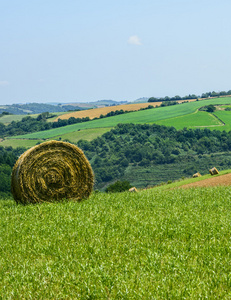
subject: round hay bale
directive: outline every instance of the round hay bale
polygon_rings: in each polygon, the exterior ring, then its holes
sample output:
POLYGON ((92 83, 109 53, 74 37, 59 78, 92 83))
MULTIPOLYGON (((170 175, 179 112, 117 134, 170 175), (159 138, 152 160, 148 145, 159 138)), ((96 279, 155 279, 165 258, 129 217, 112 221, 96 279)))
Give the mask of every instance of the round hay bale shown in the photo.
POLYGON ((209 171, 211 175, 215 175, 219 174, 218 169, 217 171, 216 167, 213 167, 213 168, 209 170, 209 171))
POLYGON ((129 189, 129 192, 137 192, 139 191, 135 188, 137 187, 133 187, 129 189))
POLYGON ((193 174, 193 178, 201 177, 201 175, 198 171, 197 173, 193 174))
POLYGON ((82 151, 76 146, 67 142, 55 141, 49 141, 33 147, 20 156, 15 165, 12 172, 11 183, 11 188, 13 196, 16 202, 24 204, 33 203, 60 201, 63 199, 70 199, 80 200, 89 197, 93 189, 94 179, 93 172, 89 162, 82 151))

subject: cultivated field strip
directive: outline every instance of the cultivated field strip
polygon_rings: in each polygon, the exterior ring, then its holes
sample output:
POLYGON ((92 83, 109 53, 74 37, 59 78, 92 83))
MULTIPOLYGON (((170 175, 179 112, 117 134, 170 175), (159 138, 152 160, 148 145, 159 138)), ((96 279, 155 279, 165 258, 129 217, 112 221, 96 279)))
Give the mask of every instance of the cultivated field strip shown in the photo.
POLYGON ((110 112, 118 110, 131 111, 136 111, 142 108, 145 108, 151 105, 155 107, 155 106, 159 106, 162 102, 157 102, 153 103, 138 103, 122 105, 110 106, 99 108, 92 109, 80 111, 73 112, 64 114, 56 118, 55 121, 58 121, 58 119, 69 119, 70 117, 81 118, 88 117, 91 119, 100 117, 100 115, 105 115, 110 112))
MULTIPOLYGON (((226 98, 220 98, 205 100, 196 101, 172 106, 156 108, 134 112, 96 120, 88 121, 90 122, 79 123, 67 126, 49 130, 45 131, 37 132, 20 136, 16 136, 11 138, 41 139, 45 139, 59 136, 60 135, 84 129, 113 127, 120 123, 135 123, 139 124, 150 123, 156 123, 157 121, 166 120, 177 117, 185 115, 191 114, 201 107, 206 105, 213 104, 227 104, 231 102, 231 96, 226 98)), ((225 126, 221 129, 225 131, 225 126)))

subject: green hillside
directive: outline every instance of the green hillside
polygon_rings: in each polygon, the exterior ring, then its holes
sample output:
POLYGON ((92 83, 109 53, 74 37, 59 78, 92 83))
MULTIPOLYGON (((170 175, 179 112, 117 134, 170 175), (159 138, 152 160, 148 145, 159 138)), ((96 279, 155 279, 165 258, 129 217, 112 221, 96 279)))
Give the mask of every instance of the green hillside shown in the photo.
POLYGON ((197 111, 191 114, 180 116, 159 121, 154 122, 160 125, 171 126, 175 127, 177 129, 181 129, 185 127, 190 128, 207 128, 219 130, 223 130, 227 129, 227 125, 224 129, 224 124, 217 118, 212 114, 207 112, 197 110, 197 111))
MULTIPOLYGON (((69 141, 73 143, 77 143, 79 140, 83 139, 87 141, 90 141, 94 139, 111 130, 110 126, 109 128, 96 128, 81 130, 73 132, 62 134, 59 135, 55 137, 56 140, 60 140, 69 141)), ((16 148, 22 146, 26 148, 29 148, 45 141, 42 139, 26 139, 10 138, 6 138, 1 142, 0 146, 7 147, 11 147, 16 148)), ((46 140, 51 140, 54 138, 50 137, 52 138, 50 138, 46 140)))
MULTIPOLYGON (((25 135, 12 137, 15 138, 40 139, 46 139, 54 137, 79 130, 94 128, 100 128, 113 127, 120 123, 134 123, 138 124, 149 123, 156 123, 162 120, 163 124, 165 122, 170 125, 168 120, 170 119, 191 114, 196 112, 198 108, 206 105, 213 104, 227 104, 231 103, 231 97, 223 97, 225 98, 220 98, 205 100, 198 101, 171 106, 157 108, 129 113, 101 119, 67 126, 59 128, 47 130, 48 131, 37 132, 25 135)), ((206 114, 203 114, 203 118, 201 118, 202 114, 200 113, 198 116, 195 114, 196 121, 192 115, 190 117, 192 120, 192 125, 197 124, 197 126, 205 126, 218 125, 217 120, 207 116, 206 114), (198 125, 198 119, 199 121, 202 125, 198 125)), ((225 126, 221 126, 223 130, 228 130, 230 127, 231 119, 225 126)), ((176 120, 178 127, 182 127, 181 128, 185 127, 184 122, 176 120)))
POLYGON ((40 139, 32 140, 34 139, 7 139, 9 138, 5 139, 0 143, 0 146, 5 147, 10 147, 14 148, 21 147, 29 148, 34 146, 40 143, 44 142, 44 140, 40 139))
MULTIPOLYGON (((225 123, 225 125, 226 126, 222 127, 226 129, 222 129, 225 130, 230 131, 231 129, 231 111, 226 111, 222 110, 224 111, 216 111, 213 113, 225 123)), ((222 128, 218 128, 221 130, 222 128)))
POLYGON ((230 187, 211 188, 166 191, 153 189, 133 194, 128 192, 115 194, 94 194, 87 200, 80 203, 73 202, 22 206, 16 204, 11 200, 0 201, 0 238, 1 242, 0 299, 152 299, 153 295, 157 299, 231 299, 230 265, 231 211, 230 202, 231 196, 230 187))
MULTIPOLYGON (((0 122, 4 124, 8 124, 12 122, 13 121, 21 121, 24 117, 25 119, 25 115, 21 115, 9 114, 10 115, 5 115, 0 117, 0 122)), ((51 114, 55 116, 46 120, 49 122, 50 122, 54 121, 57 117, 58 116, 63 115, 61 114, 65 114, 68 112, 56 112, 51 114)), ((31 117, 36 118, 37 118, 39 114, 30 114, 31 117)))
MULTIPOLYGON (((8 124, 12 122, 13 121, 20 121, 26 116, 24 115, 20 115, 11 114, 7 115, 4 115, 0 117, 0 122, 4 124, 8 124)), ((36 118, 39 115, 37 114, 33 114, 29 116, 36 118)))
MULTIPOLYGON (((53 113, 57 111, 62 112, 64 112, 68 110, 73 109, 73 106, 71 105, 62 106, 58 105, 54 105, 43 103, 27 103, 25 104, 18 104, 4 105, 0 105, 0 113, 6 113, 6 112, 11 114, 20 115, 35 114, 39 114, 44 112, 48 112, 53 113)), ((77 108, 79 107, 75 107, 75 109, 77 108)))
MULTIPOLYGON (((102 129, 88 129, 88 134, 82 135, 82 139, 77 141, 77 145, 82 149, 90 162, 95 175, 95 189, 104 190, 111 184, 118 180, 127 180, 134 186, 143 188, 181 179, 182 178, 192 177, 194 173, 199 172, 203 175, 208 173, 211 168, 215 166, 219 171, 230 169, 231 165, 231 132, 212 131, 208 129, 189 129, 177 130, 173 127, 162 126, 154 124, 119 124, 112 129, 102 134, 102 129), (86 141, 88 137, 90 141, 86 141)), ((29 143, 41 142, 43 140, 19 140, 11 139, 1 142, 1 144, 9 147, 5 149, 0 146, 0 164, 9 164, 8 161, 11 161, 10 167, 13 166, 17 156, 24 152, 15 152, 18 147, 10 148, 17 140, 23 147, 27 147, 33 146, 29 143), (6 144, 6 142, 12 142, 12 144, 6 144)), ((2 176, 6 181, 7 187, 6 191, 10 193, 9 183, 10 183, 8 171, 4 167, 2 176)))
POLYGON ((215 165, 220 171, 231 168, 231 132, 212 131, 208 129, 186 129, 178 131, 174 128, 154 124, 150 125, 130 124, 119 124, 115 128, 94 140, 90 142, 80 140, 77 145, 82 149, 89 160, 95 173, 95 188, 104 189, 116 180, 127 180, 133 185, 137 187, 144 187, 151 186, 172 180, 176 180, 185 177, 190 177, 198 171, 202 174, 208 174, 209 170, 215 165))

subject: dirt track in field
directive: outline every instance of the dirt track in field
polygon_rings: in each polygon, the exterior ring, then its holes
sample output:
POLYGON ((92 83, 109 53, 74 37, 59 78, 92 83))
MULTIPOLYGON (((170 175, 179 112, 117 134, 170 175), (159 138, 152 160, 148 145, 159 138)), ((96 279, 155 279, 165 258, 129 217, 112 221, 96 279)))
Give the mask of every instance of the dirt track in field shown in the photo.
POLYGON ((193 183, 187 184, 180 187, 183 188, 200 187, 225 186, 230 186, 231 184, 231 173, 219 176, 215 175, 210 177, 212 178, 204 179, 204 180, 193 183))

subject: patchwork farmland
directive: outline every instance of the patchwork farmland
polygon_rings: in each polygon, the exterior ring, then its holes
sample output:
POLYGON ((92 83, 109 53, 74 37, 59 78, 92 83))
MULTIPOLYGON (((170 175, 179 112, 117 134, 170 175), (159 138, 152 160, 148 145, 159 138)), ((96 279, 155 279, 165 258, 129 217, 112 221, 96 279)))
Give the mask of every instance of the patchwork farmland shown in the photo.
POLYGON ((120 123, 129 123, 142 124, 146 123, 151 124, 155 123, 169 126, 173 126, 179 129, 186 127, 193 128, 197 128, 201 126, 223 131, 224 130, 229 131, 231 128, 231 119, 228 117, 229 113, 224 111, 219 113, 223 114, 226 119, 225 125, 213 116, 207 114, 209 113, 198 112, 199 108, 206 105, 227 104, 231 103, 231 97, 225 97, 223 98, 218 98, 196 101, 172 106, 155 108, 141 111, 131 112, 124 114, 81 123, 79 123, 45 131, 42 131, 24 135, 12 137, 10 138, 17 139, 49 139, 59 137, 65 134, 87 129, 113 127, 120 123))
POLYGON ((118 110, 131 111, 137 111, 143 108, 146 108, 151 105, 155 107, 161 105, 162 102, 157 102, 153 103, 138 103, 121 105, 109 106, 100 108, 96 108, 87 110, 79 111, 68 113, 61 115, 54 120, 57 121, 59 120, 57 119, 69 119, 70 117, 81 118, 88 117, 91 119, 98 118, 102 115, 105 115, 110 112, 118 110))

